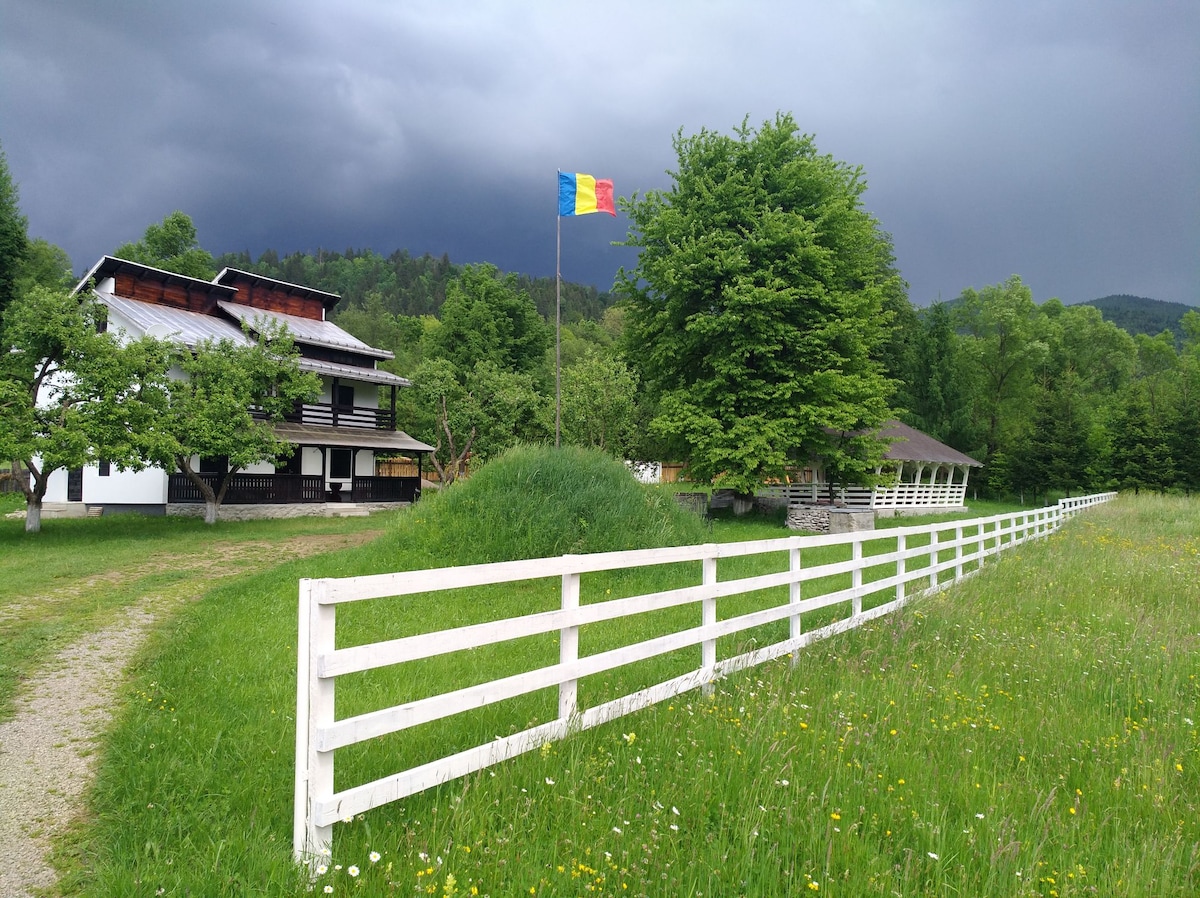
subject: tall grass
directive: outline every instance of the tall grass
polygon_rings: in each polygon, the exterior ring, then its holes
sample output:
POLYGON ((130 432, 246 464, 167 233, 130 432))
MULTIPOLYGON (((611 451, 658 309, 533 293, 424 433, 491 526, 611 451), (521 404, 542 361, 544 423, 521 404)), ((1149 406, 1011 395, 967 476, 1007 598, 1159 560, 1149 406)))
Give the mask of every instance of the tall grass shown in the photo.
MULTIPOLYGON (((725 681, 711 697, 692 694, 336 826, 333 856, 315 884, 317 894, 764 895, 1188 895, 1200 892, 1200 682, 1200 506, 1181 499, 1127 498, 1083 515, 1051 540, 1021 548, 965 584, 796 656, 725 681)), ((290 862, 296 579, 378 571, 422 553, 420 526, 437 508, 413 508, 393 538, 327 559, 299 561, 215 590, 159 636, 130 687, 128 703, 104 756, 91 820, 75 857, 64 856, 70 891, 91 895, 289 895, 308 888, 290 862)), ((710 538, 737 537, 738 523, 717 521, 710 538)), ((461 735, 445 727, 422 737, 452 745, 461 735)), ((525 597, 496 593, 485 601, 521 605, 525 597)))

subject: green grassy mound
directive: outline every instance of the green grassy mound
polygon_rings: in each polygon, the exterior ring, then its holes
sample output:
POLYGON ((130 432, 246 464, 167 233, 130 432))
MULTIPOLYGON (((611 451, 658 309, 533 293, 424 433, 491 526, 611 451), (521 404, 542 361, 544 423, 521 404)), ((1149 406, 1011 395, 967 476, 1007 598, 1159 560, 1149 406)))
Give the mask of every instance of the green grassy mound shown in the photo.
POLYGON ((427 494, 409 515, 402 516, 397 533, 402 551, 431 559, 436 565, 467 564, 700 543, 707 537, 703 522, 694 514, 680 508, 669 495, 637 482, 622 463, 595 449, 520 446, 487 464, 469 479, 436 494, 427 494))

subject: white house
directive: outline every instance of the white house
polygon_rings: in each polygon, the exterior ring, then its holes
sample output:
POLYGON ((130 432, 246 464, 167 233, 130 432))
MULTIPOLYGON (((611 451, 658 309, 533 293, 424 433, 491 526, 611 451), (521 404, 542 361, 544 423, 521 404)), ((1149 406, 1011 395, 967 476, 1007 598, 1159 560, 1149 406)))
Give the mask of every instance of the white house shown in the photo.
MULTIPOLYGON (((109 330, 120 330, 134 338, 144 335, 176 340, 191 347, 208 338, 246 341, 243 324, 252 330, 264 321, 285 323, 300 353, 300 368, 319 375, 322 387, 317 401, 297 407, 275 433, 297 447, 290 460, 278 469, 267 462, 237 473, 224 499, 225 506, 276 506, 276 513, 324 513, 327 503, 374 504, 412 502, 419 496, 422 458, 434 449, 396 428, 396 393, 410 381, 377 367, 377 362, 393 358, 393 353, 368 346, 326 318, 340 296, 228 268, 208 282, 105 255, 85 276, 75 290, 84 290, 94 281, 95 295, 107 309, 109 330), (400 455, 416 459, 416 476, 377 476, 376 458, 400 455)), ((139 472, 123 472, 104 463, 52 474, 44 502, 48 514, 80 514, 119 510, 186 513, 204 506, 198 490, 182 475, 154 468, 139 472)), ((224 460, 193 458, 194 468, 215 478, 225 473, 224 460)))

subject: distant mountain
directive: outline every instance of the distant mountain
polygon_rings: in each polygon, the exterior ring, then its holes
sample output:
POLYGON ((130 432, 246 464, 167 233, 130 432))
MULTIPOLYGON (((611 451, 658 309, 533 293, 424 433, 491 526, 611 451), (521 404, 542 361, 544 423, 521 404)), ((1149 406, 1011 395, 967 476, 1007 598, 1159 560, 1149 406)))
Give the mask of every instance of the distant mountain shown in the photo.
POLYGON ((1098 308, 1105 319, 1132 334, 1146 334, 1154 336, 1167 329, 1175 334, 1177 342, 1182 340, 1183 333, 1180 324, 1185 313, 1195 308, 1185 304, 1120 294, 1106 296, 1098 299, 1081 303, 1098 308))

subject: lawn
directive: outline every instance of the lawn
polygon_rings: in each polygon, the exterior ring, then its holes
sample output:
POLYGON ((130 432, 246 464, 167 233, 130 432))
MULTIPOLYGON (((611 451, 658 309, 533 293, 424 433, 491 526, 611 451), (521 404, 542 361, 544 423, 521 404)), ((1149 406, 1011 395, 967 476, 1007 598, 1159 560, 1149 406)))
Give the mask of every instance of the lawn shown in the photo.
MULTIPOLYGON (((1021 548, 962 585, 912 604, 902 612, 722 683, 710 698, 694 693, 336 826, 333 856, 315 884, 317 894, 650 895, 1190 895, 1200 892, 1200 669, 1200 503, 1142 495, 1089 511, 1049 540, 1021 548)), ((307 887, 290 860, 297 579, 384 571, 413 556, 418 508, 387 523, 388 534, 368 544, 242 574, 175 608, 131 676, 114 729, 105 743, 90 819, 60 855, 67 893, 87 895, 293 895, 307 887)), ((103 520, 47 529, 41 551, 3 529, 0 542, 42 559, 57 551, 89 558, 135 558, 156 532, 147 524, 101 539, 103 520)), ((707 537, 717 541, 787 535, 777 524, 719 519, 707 537)), ((186 529, 166 552, 229 533, 186 529)), ((30 577, 20 588, 49 594, 16 564, 0 573, 30 577)), ((274 524, 244 525, 269 542, 274 524)), ((76 617, 75 628, 94 625, 99 609, 76 617)), ((459 736, 446 728, 425 738, 452 742, 459 736)))

